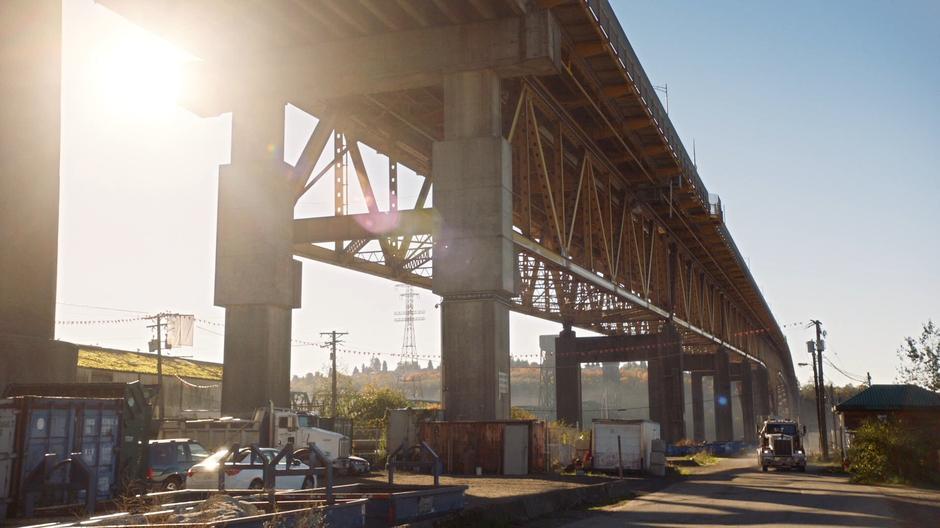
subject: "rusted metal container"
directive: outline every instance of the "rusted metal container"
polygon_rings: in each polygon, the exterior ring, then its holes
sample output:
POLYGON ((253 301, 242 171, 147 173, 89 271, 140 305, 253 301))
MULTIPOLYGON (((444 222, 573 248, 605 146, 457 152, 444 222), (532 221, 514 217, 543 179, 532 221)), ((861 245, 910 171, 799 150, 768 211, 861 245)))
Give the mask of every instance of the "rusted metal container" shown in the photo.
POLYGON ((485 474, 527 474, 545 471, 545 422, 530 420, 507 420, 503 421, 473 421, 427 422, 420 425, 419 439, 428 443, 441 458, 446 473, 457 474, 474 474, 478 472, 485 474))

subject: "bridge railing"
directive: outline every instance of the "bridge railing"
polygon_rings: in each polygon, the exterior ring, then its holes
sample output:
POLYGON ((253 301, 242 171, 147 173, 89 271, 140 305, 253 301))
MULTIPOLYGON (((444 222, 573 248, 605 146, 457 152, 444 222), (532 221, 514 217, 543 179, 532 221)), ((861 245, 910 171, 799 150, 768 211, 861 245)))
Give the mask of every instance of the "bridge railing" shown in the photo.
MULTIPOLYGON (((659 97, 641 65, 621 25, 608 0, 584 0, 615 52, 621 65, 638 90, 640 96, 670 147, 678 158, 683 174, 691 183, 704 206, 710 207, 709 194, 676 131, 659 97)), ((769 315, 778 341, 786 349, 786 343, 777 323, 748 267, 725 225, 721 221, 718 228, 745 272, 753 288, 757 292, 766 311, 769 315)))
POLYGON ((708 204, 708 193, 663 106, 653 86, 642 67, 621 25, 608 0, 585 0, 597 22, 611 44, 622 66, 639 91, 640 96, 670 147, 677 157, 682 168, 682 172, 691 182, 694 189, 698 194, 703 204, 708 204))

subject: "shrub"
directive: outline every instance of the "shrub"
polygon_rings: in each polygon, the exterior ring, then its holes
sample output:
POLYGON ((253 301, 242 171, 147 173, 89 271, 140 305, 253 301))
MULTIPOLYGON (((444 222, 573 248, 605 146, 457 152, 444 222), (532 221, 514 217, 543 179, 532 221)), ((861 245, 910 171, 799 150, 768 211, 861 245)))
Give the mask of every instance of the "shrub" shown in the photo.
POLYGON ((857 482, 928 482, 937 480, 936 468, 937 462, 935 456, 940 443, 936 437, 915 427, 906 427, 893 420, 867 420, 856 432, 849 452, 850 468, 853 480, 857 482))

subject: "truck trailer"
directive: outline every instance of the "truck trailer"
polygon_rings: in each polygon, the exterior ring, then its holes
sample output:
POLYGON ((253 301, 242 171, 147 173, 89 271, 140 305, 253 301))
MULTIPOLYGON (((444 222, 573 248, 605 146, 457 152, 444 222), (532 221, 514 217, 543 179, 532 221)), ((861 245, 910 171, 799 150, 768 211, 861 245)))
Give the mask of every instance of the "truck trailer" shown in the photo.
POLYGON ((351 441, 349 437, 340 433, 300 424, 309 422, 295 410, 271 407, 261 407, 256 410, 252 419, 243 419, 228 417, 213 419, 179 420, 166 420, 160 428, 160 438, 188 438, 196 441, 211 451, 237 444, 244 446, 256 444, 261 447, 281 448, 289 443, 299 447, 305 446, 312 442, 331 460, 338 458, 348 458, 351 453, 351 441))

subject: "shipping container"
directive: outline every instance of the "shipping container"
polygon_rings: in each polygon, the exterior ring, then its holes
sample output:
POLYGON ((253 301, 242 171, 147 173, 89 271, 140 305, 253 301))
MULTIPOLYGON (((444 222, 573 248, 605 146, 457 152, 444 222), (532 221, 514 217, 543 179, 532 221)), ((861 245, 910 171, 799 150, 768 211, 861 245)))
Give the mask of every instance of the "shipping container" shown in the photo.
POLYGON ((627 470, 646 471, 650 468, 653 439, 660 439, 660 424, 647 420, 593 420, 592 447, 593 468, 605 471, 615 471, 620 467, 627 470))
POLYGON ((445 473, 458 474, 474 474, 478 471, 483 474, 520 475, 545 471, 545 422, 530 420, 508 420, 504 421, 474 421, 428 422, 419 425, 419 437, 435 451, 442 461, 445 473))
POLYGON ((12 442, 0 440, 0 460, 10 460, 9 481, 3 501, 9 506, 8 514, 28 515, 36 508, 81 504, 87 504, 89 497, 86 482, 78 481, 83 490, 67 489, 69 483, 76 481, 79 468, 62 466, 42 477, 47 454, 52 456, 54 465, 66 460, 74 454, 87 466, 91 477, 91 492, 95 501, 115 497, 123 484, 119 480, 119 454, 123 438, 122 419, 125 403, 123 399, 74 398, 22 396, 0 400, 0 435, 0 439, 12 439, 12 442))
POLYGON ((127 383, 49 383, 11 384, 6 388, 3 397, 7 398, 19 396, 42 396, 68 398, 123 399, 124 407, 121 416, 121 429, 123 438, 119 451, 119 482, 127 484, 143 481, 146 477, 146 471, 149 466, 147 448, 150 439, 156 437, 155 421, 153 421, 151 400, 155 397, 156 388, 145 386, 138 381, 127 383))
POLYGON ((0 405, 0 522, 7 517, 8 504, 11 494, 13 471, 13 464, 15 460, 15 453, 14 448, 16 413, 14 408, 0 405))

